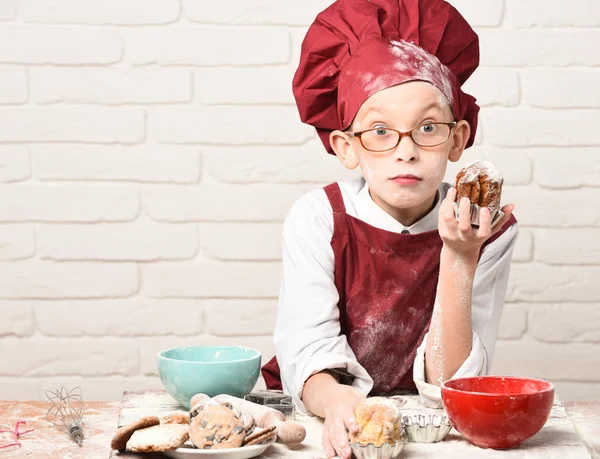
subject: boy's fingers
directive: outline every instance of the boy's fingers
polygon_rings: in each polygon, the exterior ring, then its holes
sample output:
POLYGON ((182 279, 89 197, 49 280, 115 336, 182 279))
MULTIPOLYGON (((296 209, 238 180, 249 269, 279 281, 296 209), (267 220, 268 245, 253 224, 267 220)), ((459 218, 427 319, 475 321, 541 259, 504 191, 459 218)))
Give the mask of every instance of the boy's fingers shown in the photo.
POLYGON ((354 433, 358 432, 359 428, 358 424, 353 414, 351 413, 347 415, 346 415, 344 419, 344 424, 345 422, 346 427, 350 433, 354 433))
POLYGON ((488 239, 491 235, 491 215, 489 210, 485 207, 480 210, 479 215, 479 227, 477 231, 477 236, 483 238, 488 239))
POLYGON ((348 429, 347 431, 348 424, 356 423, 352 411, 348 409, 349 413, 340 413, 341 415, 338 421, 334 423, 332 432, 331 433, 334 438, 332 438, 332 442, 340 458, 345 459, 350 459, 351 455, 351 450, 349 446, 348 429))
POLYGON ((453 204, 455 200, 456 195, 456 191, 454 188, 450 188, 447 193, 440 206, 441 209, 451 209, 453 208, 453 204))
POLYGON ((514 211, 515 205, 511 203, 504 206, 503 206, 501 210, 506 214, 512 213, 514 211))
POLYGON ((460 200, 459 207, 459 219, 458 226, 460 231, 464 233, 469 233, 472 229, 470 219, 470 200, 465 197, 460 200))
POLYGON ((335 450, 330 441, 329 428, 325 427, 323 431, 322 445, 325 453, 328 458, 334 457, 336 454, 335 450))
POLYGON ((448 202, 451 204, 455 201, 456 197, 456 188, 452 187, 450 188, 449 188, 445 197, 443 201, 441 202, 445 203, 448 202))
POLYGON ((338 456, 343 459, 350 459, 351 453, 348 443, 348 435, 344 423, 340 421, 341 422, 336 422, 332 426, 330 434, 330 441, 338 456))
POLYGON ((448 225, 456 224, 456 219, 453 205, 456 193, 456 189, 451 188, 448 192, 445 198, 442 202, 440 208, 440 215, 445 223, 448 225))
POLYGON ((350 459, 352 454, 349 444, 347 434, 344 428, 344 432, 339 433, 340 437, 338 439, 338 456, 342 459, 350 459))

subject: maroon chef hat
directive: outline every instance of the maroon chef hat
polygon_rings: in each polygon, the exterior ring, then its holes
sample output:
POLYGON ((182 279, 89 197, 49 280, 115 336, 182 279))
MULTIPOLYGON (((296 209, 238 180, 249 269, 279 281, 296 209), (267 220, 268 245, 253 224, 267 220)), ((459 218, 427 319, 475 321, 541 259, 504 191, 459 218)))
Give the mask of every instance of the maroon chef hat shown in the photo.
POLYGON ((303 41, 300 62, 293 81, 293 90, 302 121, 315 127, 327 151, 333 153, 328 136, 333 130, 349 128, 361 105, 371 96, 381 90, 407 81, 422 80, 434 84, 446 97, 450 103, 456 120, 467 120, 472 132, 466 147, 472 146, 475 136, 479 109, 474 97, 463 92, 461 86, 479 65, 479 41, 477 35, 458 11, 444 0, 339 0, 319 14, 309 29, 303 41))

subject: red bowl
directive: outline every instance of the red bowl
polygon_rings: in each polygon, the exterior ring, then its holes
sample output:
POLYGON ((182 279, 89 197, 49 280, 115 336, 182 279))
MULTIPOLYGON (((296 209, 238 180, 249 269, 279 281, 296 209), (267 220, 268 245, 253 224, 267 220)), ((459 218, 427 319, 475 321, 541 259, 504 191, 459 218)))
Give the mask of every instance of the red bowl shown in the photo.
POLYGON ((475 445, 482 448, 505 449, 515 447, 538 432, 545 424, 551 411, 554 399, 554 386, 549 382, 537 379, 519 377, 479 376, 481 377, 460 378, 443 382, 441 386, 442 401, 449 419, 458 432, 475 445))

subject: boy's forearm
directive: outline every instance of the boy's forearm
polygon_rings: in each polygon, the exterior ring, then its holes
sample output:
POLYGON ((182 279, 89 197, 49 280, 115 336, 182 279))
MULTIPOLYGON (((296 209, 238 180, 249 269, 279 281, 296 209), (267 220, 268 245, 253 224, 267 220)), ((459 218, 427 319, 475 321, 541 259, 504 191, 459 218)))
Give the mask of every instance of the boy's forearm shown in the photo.
POLYGON ((425 369, 427 381, 437 385, 453 376, 463 363, 471 351, 472 345, 472 293, 474 276, 479 254, 479 250, 465 253, 457 253, 444 246, 441 253, 440 266, 440 274, 436 301, 426 346, 425 369))
POLYGON ((336 376, 330 372, 324 371, 311 376, 305 383, 302 398, 302 400, 308 410, 318 416, 324 418, 328 400, 330 399, 333 392, 337 389, 340 384, 336 376))

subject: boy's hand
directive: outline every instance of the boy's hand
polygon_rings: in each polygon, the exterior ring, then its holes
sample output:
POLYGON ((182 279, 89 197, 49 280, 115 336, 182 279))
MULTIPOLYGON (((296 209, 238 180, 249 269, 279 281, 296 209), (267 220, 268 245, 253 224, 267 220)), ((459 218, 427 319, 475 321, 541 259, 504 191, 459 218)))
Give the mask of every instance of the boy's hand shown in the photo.
POLYGON ((456 221, 453 205, 456 197, 456 188, 450 188, 440 207, 438 226, 440 236, 445 246, 456 253, 461 253, 478 252, 485 241, 501 229, 504 224, 508 221, 514 209, 514 204, 508 204, 501 208, 506 215, 501 219, 491 228, 491 216, 489 210, 486 208, 481 209, 479 216, 479 228, 472 228, 470 221, 470 203, 468 198, 462 198, 459 204, 459 222, 456 221))
POLYGON ((355 408, 365 397, 350 386, 344 385, 338 385, 328 398, 328 403, 325 409, 325 417, 323 435, 323 444, 324 450, 328 458, 338 456, 342 459, 350 459, 351 455, 351 451, 349 444, 348 432, 357 432, 359 427, 354 415, 355 408))

